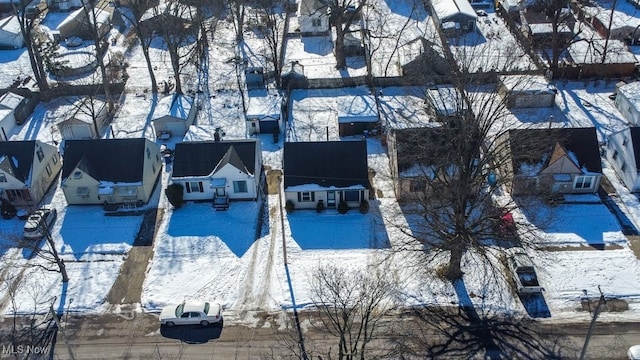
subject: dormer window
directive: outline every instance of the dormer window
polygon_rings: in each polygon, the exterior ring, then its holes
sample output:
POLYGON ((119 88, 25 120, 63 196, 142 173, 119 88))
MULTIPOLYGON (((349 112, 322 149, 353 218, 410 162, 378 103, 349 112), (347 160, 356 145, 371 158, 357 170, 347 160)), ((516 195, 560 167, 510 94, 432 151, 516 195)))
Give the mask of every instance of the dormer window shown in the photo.
POLYGON ((81 179, 82 177, 82 173, 81 171, 78 171, 74 172, 74 176, 73 174, 74 179, 81 179))

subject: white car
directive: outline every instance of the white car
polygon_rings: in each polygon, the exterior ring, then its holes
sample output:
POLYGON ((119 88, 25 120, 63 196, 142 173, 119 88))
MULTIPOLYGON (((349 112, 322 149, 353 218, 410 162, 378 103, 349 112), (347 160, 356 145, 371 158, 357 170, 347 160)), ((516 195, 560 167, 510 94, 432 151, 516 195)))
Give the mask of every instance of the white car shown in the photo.
POLYGON ((44 232, 45 227, 49 232, 55 221, 57 216, 57 212, 55 208, 42 208, 37 210, 27 218, 26 222, 23 229, 23 238, 30 240, 39 240, 45 235, 44 232))
POLYGON ((163 309, 160 315, 160 321, 161 325, 165 325, 171 327, 177 325, 184 325, 199 324, 203 326, 207 326, 213 323, 219 323, 222 319, 220 303, 212 302, 200 302, 196 301, 186 302, 186 301, 180 304, 167 306, 163 309))
POLYGON ((629 360, 640 360, 640 345, 634 345, 629 348, 627 353, 629 360))

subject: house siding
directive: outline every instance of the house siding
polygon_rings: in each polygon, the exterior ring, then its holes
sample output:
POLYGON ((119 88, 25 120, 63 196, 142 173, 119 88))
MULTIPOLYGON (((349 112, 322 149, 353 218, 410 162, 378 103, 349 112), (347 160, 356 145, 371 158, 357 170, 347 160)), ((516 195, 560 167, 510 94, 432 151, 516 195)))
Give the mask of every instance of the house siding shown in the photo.
POLYGON ((323 201, 325 208, 329 209, 333 208, 337 208, 341 200, 345 191, 351 191, 355 190, 360 192, 360 199, 357 201, 347 201, 348 208, 358 208, 362 200, 369 200, 369 189, 333 189, 329 190, 325 190, 309 191, 312 201, 302 201, 300 194, 306 191, 289 191, 285 190, 285 201, 291 201, 294 205, 295 209, 316 209, 319 202, 321 199, 323 201), (328 198, 327 191, 335 192, 335 206, 328 206, 328 198))
POLYGON ((640 176, 638 176, 637 159, 635 158, 634 147, 639 145, 633 144, 631 133, 629 129, 628 129, 609 135, 607 141, 606 159, 628 189, 633 192, 640 190, 640 176))

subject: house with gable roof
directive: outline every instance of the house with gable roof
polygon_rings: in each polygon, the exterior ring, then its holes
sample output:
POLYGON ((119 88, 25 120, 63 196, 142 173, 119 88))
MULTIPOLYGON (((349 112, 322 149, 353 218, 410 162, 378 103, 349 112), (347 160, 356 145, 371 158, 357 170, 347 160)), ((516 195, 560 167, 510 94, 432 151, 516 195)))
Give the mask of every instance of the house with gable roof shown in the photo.
POLYGON ((634 126, 615 132, 607 136, 606 158, 611 167, 629 190, 633 192, 640 191, 640 177, 639 173, 640 167, 640 127, 634 126))
POLYGON ((156 137, 162 139, 174 136, 183 137, 194 122, 197 114, 197 110, 194 98, 185 95, 177 94, 165 97, 159 100, 152 116, 152 122, 156 137))
POLYGON ((0 141, 0 191, 3 201, 7 201, 17 207, 26 207, 38 205, 62 168, 62 164, 58 150, 55 146, 36 140, 29 141, 0 141))
POLYGON ((85 139, 100 138, 104 130, 109 124, 109 119, 108 105, 104 100, 88 98, 79 99, 74 105, 75 111, 68 117, 62 119, 55 124, 64 139, 85 139))
POLYGON ((142 138, 117 139, 66 140, 64 144, 61 186, 68 204, 73 205, 80 205, 103 204, 110 207, 121 205, 127 206, 144 204, 148 202, 158 181, 162 168, 162 158, 159 146, 150 140, 142 138))
POLYGON ((447 33, 463 33, 475 31, 476 26, 477 14, 471 5, 468 0, 433 0, 429 2, 430 6, 430 13, 433 14, 433 21, 447 33))
POLYGON ((260 191, 262 174, 262 163, 260 142, 255 139, 247 139, 245 140, 184 142, 176 144, 175 148, 171 181, 174 184, 180 184, 183 188, 183 200, 188 201, 213 201, 216 208, 222 209, 227 208, 230 200, 257 200, 260 191))
POLYGON ((285 200, 293 203, 296 209, 316 209, 318 202, 322 201, 326 208, 337 208, 341 201, 345 201, 350 208, 359 207, 362 200, 368 200, 371 187, 368 176, 367 149, 366 141, 362 140, 355 141, 298 142, 284 142, 283 164, 285 200))
POLYGON ((520 195, 544 193, 553 194, 572 194, 595 193, 599 187, 602 176, 602 168, 598 141, 595 128, 560 128, 558 129, 513 129, 502 135, 496 144, 501 144, 500 149, 501 156, 507 156, 506 161, 499 161, 503 165, 498 171, 499 175, 509 179, 506 183, 510 183, 512 195, 520 195))

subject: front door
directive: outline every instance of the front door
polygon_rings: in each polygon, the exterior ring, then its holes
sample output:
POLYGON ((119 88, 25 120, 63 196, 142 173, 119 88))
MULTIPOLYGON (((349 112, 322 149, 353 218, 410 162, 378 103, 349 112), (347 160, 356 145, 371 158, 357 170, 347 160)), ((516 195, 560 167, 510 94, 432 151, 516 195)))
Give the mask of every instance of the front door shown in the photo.
POLYGON ((330 207, 335 207, 336 205, 335 191, 328 191, 327 194, 327 206, 330 207))
POLYGON ((224 197, 225 195, 225 189, 224 187, 220 187, 215 189, 215 193, 216 197, 224 197))

